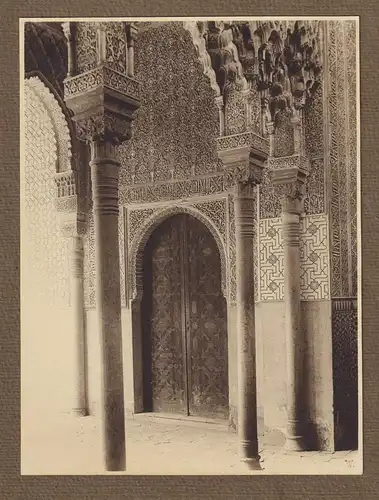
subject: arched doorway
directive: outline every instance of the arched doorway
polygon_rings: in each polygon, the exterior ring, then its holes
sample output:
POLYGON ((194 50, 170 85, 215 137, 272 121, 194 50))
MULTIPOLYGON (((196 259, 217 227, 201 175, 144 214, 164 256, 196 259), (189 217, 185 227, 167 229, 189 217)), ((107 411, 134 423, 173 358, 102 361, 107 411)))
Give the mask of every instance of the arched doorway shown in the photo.
POLYGON ((143 371, 143 405, 145 411, 172 413, 218 418, 229 418, 228 378, 227 305, 222 292, 220 255, 215 239, 204 224, 188 214, 177 214, 163 221, 152 233, 146 245, 143 258, 143 295, 141 304, 143 371))

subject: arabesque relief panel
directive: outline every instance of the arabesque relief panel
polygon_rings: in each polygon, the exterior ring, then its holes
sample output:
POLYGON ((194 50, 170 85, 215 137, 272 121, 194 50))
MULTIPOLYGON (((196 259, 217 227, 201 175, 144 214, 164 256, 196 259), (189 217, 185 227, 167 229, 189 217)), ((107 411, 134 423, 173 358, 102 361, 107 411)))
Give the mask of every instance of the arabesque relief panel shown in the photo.
POLYGON ((120 184, 121 188, 135 184, 140 185, 175 180, 185 180, 190 177, 220 171, 220 163, 218 159, 215 140, 219 134, 219 113, 215 99, 216 95, 202 69, 190 34, 180 22, 162 23, 149 29, 141 30, 135 44, 135 77, 144 84, 141 99, 141 107, 136 114, 132 139, 120 147, 119 156, 121 161, 120 184))

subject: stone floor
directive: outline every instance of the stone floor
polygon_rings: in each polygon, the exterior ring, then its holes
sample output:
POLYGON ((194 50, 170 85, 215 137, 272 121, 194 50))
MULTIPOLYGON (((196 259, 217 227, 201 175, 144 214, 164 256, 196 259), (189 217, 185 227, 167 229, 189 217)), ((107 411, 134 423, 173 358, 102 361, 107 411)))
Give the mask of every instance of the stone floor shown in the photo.
MULTIPOLYGON (((262 461, 262 471, 250 471, 247 466, 239 461, 237 454, 237 436, 219 423, 208 423, 186 419, 180 420, 142 415, 127 420, 127 474, 136 475, 228 475, 271 474, 362 474, 360 455, 357 451, 329 453, 311 452, 298 453, 282 451, 283 438, 280 433, 271 433, 263 437, 260 444, 262 461)), ((48 475, 105 474, 102 462, 100 430, 99 421, 93 417, 66 417, 60 422, 55 422, 54 426, 45 422, 36 426, 22 429, 22 462, 21 473, 28 475, 48 475)))

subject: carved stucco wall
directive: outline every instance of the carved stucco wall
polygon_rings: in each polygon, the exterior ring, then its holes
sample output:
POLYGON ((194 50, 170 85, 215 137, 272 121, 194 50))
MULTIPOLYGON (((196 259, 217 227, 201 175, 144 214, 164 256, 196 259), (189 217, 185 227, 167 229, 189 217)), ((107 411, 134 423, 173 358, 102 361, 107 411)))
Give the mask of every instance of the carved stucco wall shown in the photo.
MULTIPOLYGON (((121 205, 155 202, 228 191, 229 186, 224 185, 221 175, 216 172, 220 169, 214 143, 218 133, 218 111, 214 101, 214 94, 196 58, 192 40, 179 23, 170 23, 142 32, 136 52, 136 65, 138 77, 144 82, 145 89, 142 106, 137 115, 134 128, 134 138, 121 149, 120 156, 122 162, 121 183, 121 205), (166 64, 153 65, 154 56, 166 64), (209 179, 199 179, 199 174, 212 174, 209 179)), ((305 212, 312 226, 319 225, 317 235, 329 232, 328 206, 325 200, 325 165, 328 160, 325 155, 325 131, 324 118, 327 108, 326 98, 327 92, 326 84, 319 87, 314 96, 307 104, 304 111, 304 122, 306 133, 306 149, 310 162, 310 172, 307 182, 307 194, 304 202, 305 212), (314 218, 310 216, 322 214, 326 216, 314 218)), ((314 281, 312 285, 319 289, 302 293, 304 300, 329 298, 329 270, 325 258, 325 247, 320 254, 317 249, 323 246, 323 239, 311 247, 303 241, 302 275, 307 276, 307 262, 317 259, 325 275, 317 286, 314 281)), ((271 185, 270 172, 266 172, 260 191, 259 204, 260 228, 257 234, 269 223, 271 218, 277 219, 280 215, 280 201, 277 190, 271 185)), ((289 130, 284 119, 277 142, 287 147, 280 154, 292 154, 292 142, 286 139, 289 130)), ((257 292, 255 300, 281 300, 279 292, 269 294, 262 284, 262 293, 257 292)), ((228 237, 228 251, 230 255, 231 297, 233 301, 233 236, 228 237)), ((234 201, 230 197, 229 208, 224 215, 229 234, 233 235, 232 205, 234 201)), ((262 266, 267 268, 269 262, 266 250, 259 247, 258 252, 262 266)), ((279 252, 281 244, 278 239, 274 252, 279 252)), ((252 113, 255 122, 257 113, 252 113)), ((354 237, 350 242, 354 247, 354 237)))
MULTIPOLYGON (((141 32, 136 47, 136 75, 145 83, 141 108, 137 113, 132 140, 122 146, 120 151, 121 169, 120 190, 121 206, 160 202, 196 196, 218 194, 229 190, 219 172, 221 166, 217 158, 215 140, 219 131, 218 110, 214 100, 215 95, 198 61, 191 36, 179 23, 165 23, 141 32), (206 173, 208 178, 198 177, 206 173)), ((324 63, 325 79, 303 111, 306 134, 305 146, 310 162, 310 172, 307 182, 307 194, 304 202, 305 212, 310 227, 317 226, 311 246, 305 233, 302 245, 302 276, 309 276, 309 262, 315 268, 317 262, 319 279, 314 281, 304 278, 315 287, 313 291, 302 282, 303 300, 321 299, 349 294, 340 292, 336 296, 336 282, 346 275, 351 291, 356 287, 356 167, 354 160, 355 93, 354 80, 355 70, 351 47, 345 52, 350 59, 337 58, 336 47, 348 43, 352 44, 350 35, 343 35, 343 29, 329 22, 327 38, 324 29, 327 51, 324 63), (350 135, 343 137, 338 130, 348 122, 350 135), (349 74, 347 94, 342 91, 343 78, 349 74), (325 254, 326 250, 331 255, 332 265, 331 274, 325 254), (349 175, 343 177, 343 168, 348 169, 349 175), (329 129, 325 128, 324 116, 329 122, 329 129), (338 29, 344 39, 338 40, 338 29), (325 231, 330 232, 329 238, 324 238, 325 231), (330 144, 330 157, 325 154, 330 144), (330 186, 326 183, 329 176, 332 181, 330 186), (332 292, 328 289, 331 278, 332 292), (346 144, 348 151, 342 153, 346 144), (349 159, 344 161, 343 154, 349 159)), ((268 252, 267 233, 263 236, 263 229, 280 218, 280 199, 270 180, 270 172, 266 172, 260 190, 259 203, 258 242, 256 269, 258 273, 256 300, 282 300, 279 267, 272 254, 280 253, 281 239, 269 243, 272 253, 268 252), (277 286, 266 278, 277 273, 279 280, 275 293, 271 289, 277 286)), ((227 242, 230 270, 230 299, 234 301, 233 244, 233 199, 229 196, 228 209, 220 215, 227 227, 227 242)), ((94 304, 93 264, 90 263, 92 280, 87 280, 87 304, 94 304)), ((125 222, 120 218, 120 247, 122 264, 124 259, 125 238, 123 234, 125 222)), ((93 255, 93 227, 90 220, 90 236, 87 246, 87 256, 93 255)), ((125 269, 122 265, 122 300, 125 304, 125 269)), ((291 141, 284 140, 288 131, 284 128, 280 142, 292 148, 291 141)), ((257 122, 257 113, 253 112, 251 118, 257 122)))
MULTIPOLYGON (((218 229, 227 249, 230 304, 235 303, 235 250, 233 197, 220 172, 221 166, 217 158, 215 139, 219 132, 219 119, 212 89, 198 62, 191 37, 177 22, 158 26, 140 33, 136 48, 136 74, 144 86, 141 109, 137 113, 132 140, 121 147, 120 212, 121 297, 123 306, 127 305, 130 295, 126 281, 124 261, 128 261, 134 237, 140 226, 158 210, 173 204, 173 200, 193 199, 193 204, 199 205, 199 196, 207 197, 200 209, 218 229), (222 202, 218 198, 222 193, 225 197, 222 202), (214 201, 208 197, 218 195, 214 201)), ((356 140, 355 65, 354 34, 340 24, 330 22, 325 40, 324 81, 305 108, 306 149, 310 162, 310 172, 307 182, 307 194, 304 202, 305 214, 301 221, 301 297, 304 302, 326 300, 346 294, 356 295, 356 140), (345 56, 341 56, 341 47, 346 47, 345 56)), ((260 189, 256 245, 255 279, 256 301, 283 301, 283 256, 280 221, 280 199, 267 171, 260 189)), ((356 304, 351 300, 348 306, 340 301, 332 308, 334 364, 351 366, 350 374, 356 373, 356 304)), ((89 235, 86 245, 86 306, 94 306, 94 261, 93 222, 90 216, 89 235)), ((346 370, 334 370, 333 378, 354 389, 354 376, 346 383, 346 370)), ((283 149, 282 154, 292 153, 292 142, 287 149, 283 149)), ((338 404, 342 407, 345 394, 341 394, 338 404)), ((283 141, 288 131, 284 129, 281 136, 283 141)), ((258 124, 256 112, 251 117, 258 124)))
POLYGON ((332 300, 333 364, 335 427, 337 446, 353 447, 357 444, 358 410, 358 351, 357 338, 358 332, 357 297, 357 154, 356 57, 356 24, 351 21, 332 21, 329 25, 327 40, 328 52, 328 112, 327 117, 328 137, 328 156, 327 167, 331 252, 331 290, 332 300))
POLYGON ((53 175, 60 169, 64 170, 66 166, 59 163, 60 158, 66 158, 69 153, 68 132, 64 117, 57 102, 42 83, 33 80, 25 81, 24 94, 24 164, 22 188, 23 202, 23 211, 21 215, 21 262, 22 368, 23 413, 28 413, 49 408, 49 411, 60 410, 70 410, 71 401, 73 352, 71 346, 73 327, 73 318, 70 312, 68 244, 68 240, 61 235, 60 222, 55 206, 57 193, 53 175), (61 112, 61 119, 56 119, 61 112))
POLYGON ((135 55, 135 66, 136 76, 143 84, 143 95, 134 125, 133 139, 120 148, 120 158, 122 162, 120 188, 133 184, 143 184, 155 181, 168 181, 172 179, 186 179, 192 176, 215 172, 221 168, 218 160, 215 139, 219 133, 219 117, 214 94, 197 58, 196 53, 190 33, 183 28, 182 23, 164 23, 158 27, 141 32, 136 42, 135 55))
MULTIPOLYGON (((121 161, 120 184, 120 206, 138 205, 193 197, 206 196, 225 192, 225 184, 220 171, 222 167, 217 155, 216 140, 219 134, 219 113, 215 100, 216 95, 202 69, 190 33, 184 29, 182 23, 163 23, 141 31, 136 42, 135 59, 136 76, 143 84, 144 88, 141 105, 134 123, 133 139, 120 148, 119 157, 121 161), (211 177, 203 178, 204 174, 211 177)), ((163 209, 162 204, 159 208, 147 206, 140 207, 132 206, 125 212, 128 219, 120 223, 123 230, 127 224, 127 235, 120 235, 121 262, 122 300, 125 305, 130 297, 130 290, 125 290, 124 252, 129 254, 134 242, 134 237, 140 225, 156 211, 163 209)), ((225 200, 205 200, 192 205, 211 221, 225 244, 228 232, 225 200)), ((131 282, 127 288, 134 288, 131 282)), ((228 121, 232 128, 232 118, 228 121)))
MULTIPOLYGON (((313 294, 313 298, 355 297, 357 292, 357 201, 356 123, 356 101, 355 22, 338 22, 325 23, 323 32, 324 44, 324 72, 323 85, 319 86, 315 94, 307 104, 304 110, 305 142, 306 152, 310 162, 310 171, 307 181, 307 192, 304 202, 304 209, 307 218, 320 226, 317 234, 323 233, 326 226, 329 233, 327 250, 331 264, 327 277, 330 281, 330 293, 325 287, 321 297, 318 293, 313 294)), ((270 283, 263 277, 261 300, 281 300, 279 264, 271 254, 280 254, 282 244, 278 236, 275 242, 266 234, 260 241, 260 253, 261 265, 265 276, 276 276, 279 281, 275 292, 266 290, 270 283), (268 253, 268 240, 271 251, 268 253)), ((261 229, 273 225, 279 220, 281 209, 277 189, 270 184, 270 172, 266 170, 260 190, 260 219, 261 229)), ((302 263, 309 258, 316 258, 314 253, 307 255, 307 246, 303 244, 302 263)), ((318 262, 324 260, 325 249, 319 256, 318 262)), ((292 151, 284 150, 282 154, 286 155, 292 151)), ((314 252, 314 248, 309 247, 309 252, 314 252)), ((279 137, 285 133, 280 130, 279 137)), ((275 289, 275 283, 270 286, 275 289)))
POLYGON ((356 35, 354 22, 346 22, 334 21, 330 23, 328 34, 328 77, 327 81, 328 89, 328 138, 329 152, 327 164, 328 168, 328 195, 330 203, 331 235, 332 252, 331 257, 331 288, 333 297, 356 297, 357 291, 357 171, 356 100, 356 35))

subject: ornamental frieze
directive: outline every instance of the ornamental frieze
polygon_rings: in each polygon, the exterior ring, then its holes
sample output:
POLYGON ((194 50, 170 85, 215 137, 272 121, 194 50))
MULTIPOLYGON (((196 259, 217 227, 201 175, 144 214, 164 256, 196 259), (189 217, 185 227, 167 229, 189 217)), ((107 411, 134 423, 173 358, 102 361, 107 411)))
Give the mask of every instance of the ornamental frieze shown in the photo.
POLYGON ((299 155, 290 155, 292 156, 280 157, 269 157, 268 164, 269 168, 273 170, 286 169, 298 169, 306 171, 310 170, 309 169, 309 161, 306 157, 299 155))
POLYGON ((246 147, 249 147, 256 150, 268 155, 270 150, 269 140, 251 131, 238 134, 224 136, 217 139, 217 147, 218 151, 222 151, 229 150, 246 147))
POLYGON ((116 70, 103 65, 81 74, 65 80, 64 85, 65 98, 86 92, 102 86, 121 93, 136 100, 140 100, 141 90, 141 84, 136 80, 116 70))
POLYGON ((206 196, 214 194, 219 194, 229 190, 233 187, 232 181, 226 177, 222 172, 211 176, 201 177, 164 183, 147 184, 137 186, 121 187, 120 192, 120 202, 123 204, 146 203, 187 198, 193 196, 206 196))

